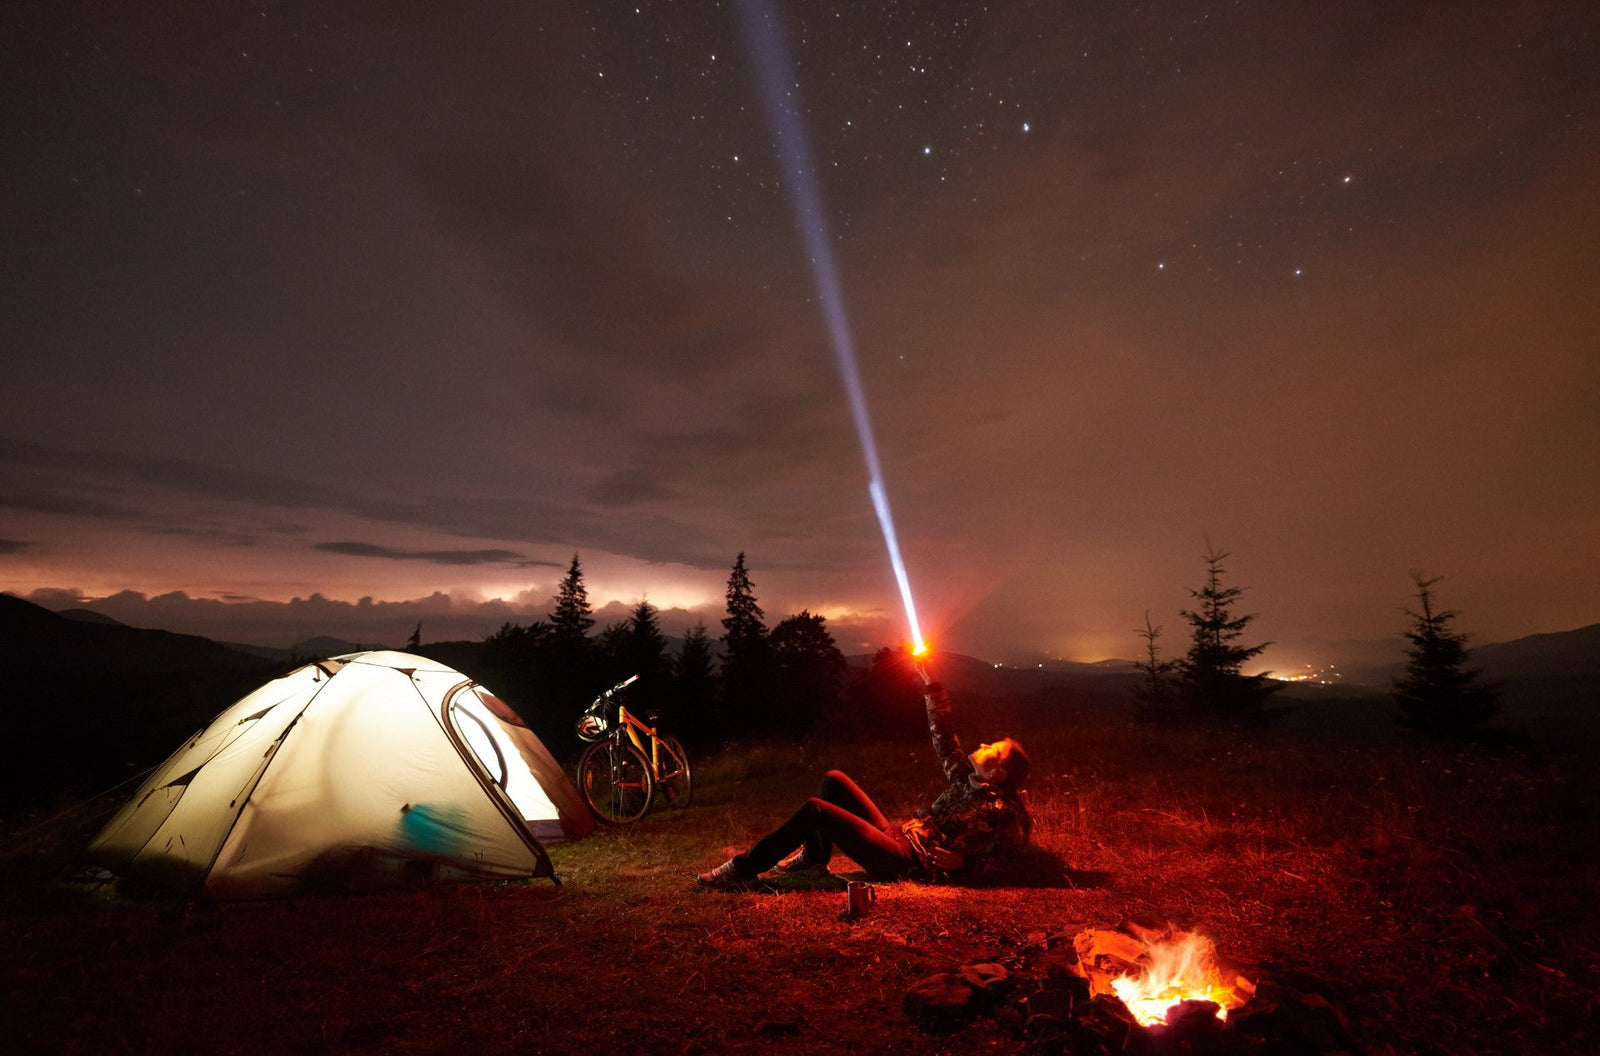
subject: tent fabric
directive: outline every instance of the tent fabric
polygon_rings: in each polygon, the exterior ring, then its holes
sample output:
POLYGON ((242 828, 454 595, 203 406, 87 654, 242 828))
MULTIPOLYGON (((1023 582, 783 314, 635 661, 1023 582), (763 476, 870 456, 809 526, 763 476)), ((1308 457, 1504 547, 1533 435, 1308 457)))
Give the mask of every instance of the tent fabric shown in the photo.
POLYGON ((542 842, 581 837, 594 825, 574 786, 537 738, 503 702, 462 674, 438 662, 400 652, 376 650, 309 664, 270 682, 230 707, 162 764, 88 847, 90 862, 187 892, 217 898, 268 898, 326 889, 359 889, 455 879, 554 876, 542 842))

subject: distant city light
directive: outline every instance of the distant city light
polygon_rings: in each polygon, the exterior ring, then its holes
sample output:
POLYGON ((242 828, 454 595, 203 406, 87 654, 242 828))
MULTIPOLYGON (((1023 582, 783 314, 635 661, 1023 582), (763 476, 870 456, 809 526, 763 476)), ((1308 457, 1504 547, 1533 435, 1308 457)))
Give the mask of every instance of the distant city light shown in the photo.
POLYGON ((1339 683, 1342 677, 1335 664, 1324 667, 1316 667, 1307 663, 1303 671, 1286 674, 1269 674, 1268 677, 1278 682, 1330 685, 1339 683))

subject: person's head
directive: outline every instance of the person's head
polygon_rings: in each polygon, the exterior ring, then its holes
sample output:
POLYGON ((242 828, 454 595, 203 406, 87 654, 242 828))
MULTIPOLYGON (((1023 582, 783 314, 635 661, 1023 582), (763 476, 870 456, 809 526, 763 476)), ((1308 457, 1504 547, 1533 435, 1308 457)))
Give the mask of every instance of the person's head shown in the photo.
POLYGON ((1028 757, 1019 742, 1007 736, 996 742, 982 744, 970 754, 976 776, 984 783, 994 788, 1015 791, 1021 787, 1026 777, 1030 762, 1028 757))

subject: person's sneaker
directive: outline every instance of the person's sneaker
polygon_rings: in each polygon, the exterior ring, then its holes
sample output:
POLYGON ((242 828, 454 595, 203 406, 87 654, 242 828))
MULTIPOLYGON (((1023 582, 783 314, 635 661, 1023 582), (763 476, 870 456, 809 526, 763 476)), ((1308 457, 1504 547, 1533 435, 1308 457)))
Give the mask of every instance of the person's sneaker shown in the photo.
POLYGON ((698 886, 716 890, 736 890, 748 886, 749 882, 738 873, 732 858, 710 871, 699 875, 697 879, 698 886))
POLYGON ((814 859, 809 855, 806 848, 802 848, 778 864, 777 868, 779 872, 792 876, 821 876, 829 872, 828 864, 814 859))

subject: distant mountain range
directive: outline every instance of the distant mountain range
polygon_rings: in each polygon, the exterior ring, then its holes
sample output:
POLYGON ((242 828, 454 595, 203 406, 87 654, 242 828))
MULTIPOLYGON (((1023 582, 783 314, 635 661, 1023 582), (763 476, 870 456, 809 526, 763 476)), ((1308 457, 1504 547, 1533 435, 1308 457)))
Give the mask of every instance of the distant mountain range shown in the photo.
MULTIPOLYGON (((68 755, 84 787, 98 787, 166 753, 231 702, 295 663, 377 647, 333 638, 311 638, 286 651, 218 642, 201 637, 127 626, 92 609, 78 608, 57 613, 10 595, 0 594, 0 661, 9 682, 0 697, 0 720, 7 722, 8 736, 0 739, 0 800, 26 794, 48 772, 60 777, 60 745, 72 745, 68 755)), ((1566 632, 1536 635, 1474 648, 1470 662, 1500 688, 1511 721, 1600 717, 1600 623, 1566 632)), ((935 674, 955 692, 993 698, 1045 695, 1064 688, 1115 703, 1142 677, 1130 660, 1114 660, 1091 664, 1050 661, 1028 666, 998 665, 973 657, 942 653, 935 662, 935 674)), ((1312 705, 1362 699, 1373 713, 1383 713, 1389 681, 1401 667, 1375 667, 1339 686, 1288 684, 1280 698, 1312 705)), ((420 649, 470 674, 481 666, 482 642, 429 642, 420 649)), ((871 663, 869 655, 850 658, 853 668, 871 663)))
MULTIPOLYGON (((132 628, 92 609, 80 607, 54 612, 9 595, 0 594, 0 629, 13 636, 25 625, 48 626, 42 619, 51 616, 77 624, 126 630, 140 637, 129 639, 102 631, 63 632, 53 637, 77 643, 95 642, 115 657, 131 640, 140 642, 138 663, 145 664, 186 651, 195 659, 206 654, 221 661, 224 656, 281 662, 312 659, 375 648, 396 647, 394 643, 360 643, 324 636, 307 639, 288 649, 219 642, 195 636, 132 628)), ((1600 627, 1600 623, 1569 631, 1534 635, 1506 642, 1473 647, 1470 660, 1492 681, 1508 683, 1561 681, 1600 685, 1600 627)), ((1135 676, 1132 660, 1117 659, 1088 663, 1048 660, 1025 664, 994 664, 977 658, 945 654, 939 662, 950 667, 952 685, 957 679, 974 691, 1014 692, 1019 687, 1068 683, 1113 683, 1135 676)), ((1384 651, 1369 643, 1346 643, 1353 655, 1339 663, 1347 682, 1383 690, 1404 665, 1399 660, 1385 664, 1373 658, 1384 651)), ((851 657, 853 666, 870 662, 870 656, 851 657)), ((16 651, 0 642, 0 656, 16 651)))
POLYGON ((1471 657, 1491 678, 1508 679, 1563 674, 1600 683, 1600 623, 1570 631, 1533 635, 1507 642, 1484 645, 1473 649, 1471 657))
MULTIPOLYGON (((384 645, 364 644, 326 636, 319 636, 302 641, 287 649, 228 642, 216 643, 229 650, 262 659, 278 661, 301 659, 318 659, 371 649, 389 647, 384 645)), ((128 625, 109 616, 89 608, 72 608, 55 611, 57 616, 77 622, 128 628, 128 625)), ((18 600, 8 595, 0 596, 13 601, 18 600)))
POLYGON ((1600 623, 1570 631, 1529 636, 1509 642, 1485 645, 1471 651, 1470 662, 1482 670, 1486 678, 1500 687, 1507 708, 1531 715, 1575 715, 1600 716, 1600 623))
MULTIPOLYGON (((1564 673, 1600 681, 1600 623, 1569 631, 1533 635, 1506 642, 1473 646, 1472 659, 1492 678, 1518 679, 1564 673)), ((974 677, 1008 680, 1013 676, 1030 679, 1048 676, 1053 678, 1092 679, 1126 674, 1133 661, 1117 658, 1089 664, 1055 660, 1001 665, 970 657, 960 657, 961 667, 974 677), (992 676, 977 676, 983 667, 1000 673, 992 676)), ((307 639, 287 649, 224 642, 214 643, 232 652, 272 660, 310 659, 367 649, 396 647, 395 643, 361 643, 323 636, 307 639)), ((0 627, 4 627, 4 612, 27 609, 56 616, 79 623, 123 628, 145 634, 202 642, 210 640, 194 636, 131 628, 93 609, 80 607, 52 612, 9 595, 0 594, 0 627)), ((1353 656, 1339 659, 1341 669, 1359 671, 1367 683, 1384 684, 1400 669, 1401 663, 1383 664, 1375 656, 1400 651, 1390 643, 1347 642, 1346 646, 1353 656)), ((871 657, 852 657, 852 663, 866 663, 871 657)))
MULTIPOLYGON (((1542 634, 1471 648, 1468 664, 1499 689, 1508 719, 1600 717, 1600 623, 1570 631, 1542 634)), ((1120 659, 1089 663, 1044 661, 1029 665, 996 665, 972 657, 944 654, 937 659, 938 676, 953 690, 987 696, 1034 693, 1066 687, 1114 695, 1126 694, 1143 676, 1131 660, 1120 659)), ((1286 682, 1277 699, 1286 703, 1311 702, 1358 698, 1375 701, 1387 698, 1393 679, 1405 669, 1403 656, 1392 663, 1340 664, 1343 680, 1335 684, 1286 682)), ((853 658, 852 664, 865 664, 870 657, 853 658)))
POLYGON ((57 613, 7 594, 0 594, 0 660, 8 671, 82 672, 87 671, 145 672, 238 670, 263 667, 261 658, 202 637, 150 629, 134 628, 86 608, 57 613))
POLYGON ((9 595, 0 594, 0 669, 7 673, 0 708, 7 735, 0 739, 0 802, 38 802, 55 796, 97 791, 162 757, 227 704, 261 683, 282 665, 196 636, 129 627, 95 613, 76 612, 69 618, 9 595))

